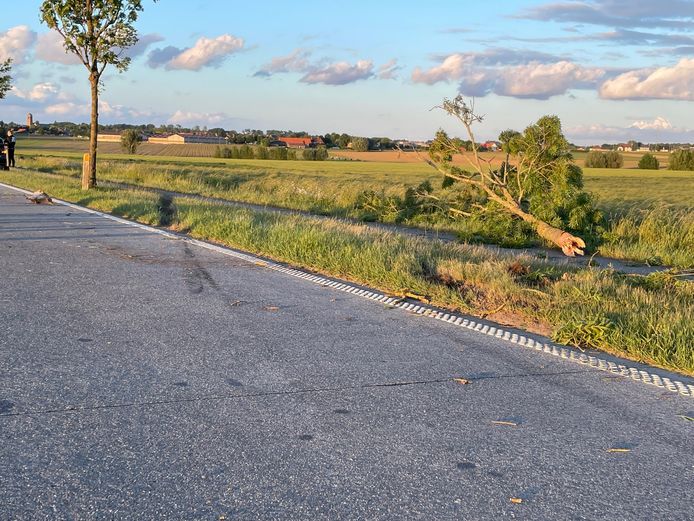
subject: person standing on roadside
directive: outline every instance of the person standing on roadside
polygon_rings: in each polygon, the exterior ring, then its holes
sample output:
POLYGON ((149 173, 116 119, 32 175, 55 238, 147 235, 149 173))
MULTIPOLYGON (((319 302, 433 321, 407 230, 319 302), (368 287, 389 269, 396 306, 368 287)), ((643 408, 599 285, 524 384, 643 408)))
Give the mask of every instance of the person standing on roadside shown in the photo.
POLYGON ((14 153, 15 155, 16 138, 12 130, 9 130, 7 133, 8 158, 8 164, 7 166, 15 168, 15 160, 14 153))

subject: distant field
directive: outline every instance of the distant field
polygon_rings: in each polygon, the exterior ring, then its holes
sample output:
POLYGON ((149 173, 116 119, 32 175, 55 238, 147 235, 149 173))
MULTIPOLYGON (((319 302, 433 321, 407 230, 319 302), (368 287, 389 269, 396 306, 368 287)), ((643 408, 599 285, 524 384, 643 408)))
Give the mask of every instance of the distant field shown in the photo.
MULTIPOLYGON (((43 138, 37 137, 18 140, 18 151, 55 153, 53 152, 83 153, 88 151, 89 142, 85 139, 59 138, 43 138)), ((213 157, 217 145, 203 144, 184 144, 186 145, 142 143, 138 149, 138 155, 149 156, 192 157, 213 157)), ((99 143, 98 148, 99 152, 107 154, 122 154, 120 143, 99 143)))
MULTIPOLYGON (((192 158, 212 158, 218 145, 202 144, 186 144, 182 145, 142 143, 138 149, 137 156, 150 156, 192 158)), ((413 164, 421 164, 421 159, 417 153, 393 150, 385 151, 357 152, 349 150, 330 150, 330 157, 336 160, 345 160, 351 162, 367 162, 413 164)), ((85 153, 88 148, 88 139, 40 137, 20 139, 19 144, 26 152, 42 152, 51 154, 76 153, 85 153)), ((480 154, 481 159, 494 167, 498 167, 505 160, 505 155, 501 152, 484 152, 480 154)), ((636 169, 639 161, 645 152, 623 152, 625 169, 636 169)), ((119 143, 99 143, 99 153, 121 155, 122 151, 119 143)), ((659 160, 661 169, 667 168, 669 157, 668 153, 659 152, 654 154, 659 160)), ((583 168, 587 153, 578 152, 574 154, 575 162, 583 168)), ((467 154, 457 159, 457 163, 464 164, 472 159, 472 154, 467 154)), ((426 152, 420 153, 426 157, 426 152)))

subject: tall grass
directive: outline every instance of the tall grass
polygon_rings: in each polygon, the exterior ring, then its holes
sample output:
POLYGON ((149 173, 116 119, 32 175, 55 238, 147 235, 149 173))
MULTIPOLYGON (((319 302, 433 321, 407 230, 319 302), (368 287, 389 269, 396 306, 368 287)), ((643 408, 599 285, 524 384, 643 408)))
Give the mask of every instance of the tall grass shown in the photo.
MULTIPOLYGON (((101 179, 148 187, 305 211, 322 215, 388 222, 398 221, 407 225, 451 231, 467 241, 494 242, 506 246, 534 246, 539 241, 521 226, 509 227, 503 218, 486 220, 456 219, 442 212, 402 216, 393 211, 376 216, 358 205, 360 195, 369 190, 385 197, 402 197, 406 187, 425 180, 439 187, 441 180, 433 171, 416 169, 409 165, 363 163, 296 165, 285 162, 262 161, 205 166, 183 162, 101 161, 99 174, 101 179)), ((694 173, 587 169, 585 179, 587 189, 595 192, 600 206, 609 217, 608 230, 599 249, 601 254, 622 259, 687 268, 694 267, 694 249, 691 244, 694 231, 694 173)), ((73 176, 79 176, 80 163, 72 159, 35 156, 27 156, 23 165, 36 170, 73 176)), ((438 189, 433 195, 445 195, 455 189, 438 189)))
POLYGON ((610 221, 610 227, 605 241, 600 247, 600 251, 603 255, 645 262, 651 265, 663 265, 689 268, 694 266, 694 210, 661 205, 646 209, 633 208, 610 221))
MULTIPOLYGON (((439 305, 552 335, 558 340, 582 347, 597 348, 694 375, 694 321, 694 286, 666 273, 642 277, 628 277, 606 270, 560 268, 527 257, 511 260, 474 246, 439 243, 368 230, 362 226, 298 216, 289 216, 211 204, 188 198, 176 198, 175 228, 200 238, 214 241, 376 287, 397 294, 414 293, 439 305)), ((56 196, 151 224, 158 222, 157 199, 153 194, 126 190, 100 188, 85 194, 79 188, 79 181, 37 174, 28 176, 13 171, 0 173, 0 180, 30 189, 42 189, 56 196)))

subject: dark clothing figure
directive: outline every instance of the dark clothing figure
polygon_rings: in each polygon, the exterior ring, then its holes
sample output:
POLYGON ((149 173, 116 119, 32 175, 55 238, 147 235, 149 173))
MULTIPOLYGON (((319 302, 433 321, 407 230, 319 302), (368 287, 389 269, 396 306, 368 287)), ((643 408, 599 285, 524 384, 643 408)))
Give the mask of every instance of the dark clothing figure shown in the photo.
POLYGON ((0 137, 0 170, 9 170, 9 151, 8 142, 3 141, 0 137))
POLYGON ((15 152, 16 140, 15 136, 11 133, 9 133, 7 138, 8 154, 8 166, 15 168, 15 155, 14 157, 15 152))

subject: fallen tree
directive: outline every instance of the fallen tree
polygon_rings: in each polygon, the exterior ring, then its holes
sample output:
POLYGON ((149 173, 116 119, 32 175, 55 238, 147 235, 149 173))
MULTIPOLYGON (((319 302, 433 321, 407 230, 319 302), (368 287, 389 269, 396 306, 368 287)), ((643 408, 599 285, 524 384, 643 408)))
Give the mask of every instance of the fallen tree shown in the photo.
POLYGON ((439 131, 429 150, 429 156, 425 161, 443 175, 448 183, 457 182, 466 184, 475 195, 467 208, 459 208, 460 212, 470 214, 506 212, 532 226, 538 236, 557 246, 568 256, 583 255, 586 244, 584 239, 573 233, 588 232, 601 225, 603 217, 593 206, 590 196, 583 189, 581 169, 573 163, 568 144, 561 131, 561 124, 557 116, 545 116, 521 133, 505 131, 502 135, 507 159, 499 168, 493 168, 491 162, 482 159, 472 128, 484 118, 476 114, 473 106, 466 103, 460 94, 454 100, 445 99, 440 108, 462 123, 472 143, 471 152, 464 156, 470 168, 461 168, 453 163, 453 157, 462 153, 457 140, 451 139, 443 130, 439 131), (510 165, 509 156, 514 156, 514 164, 510 165))

